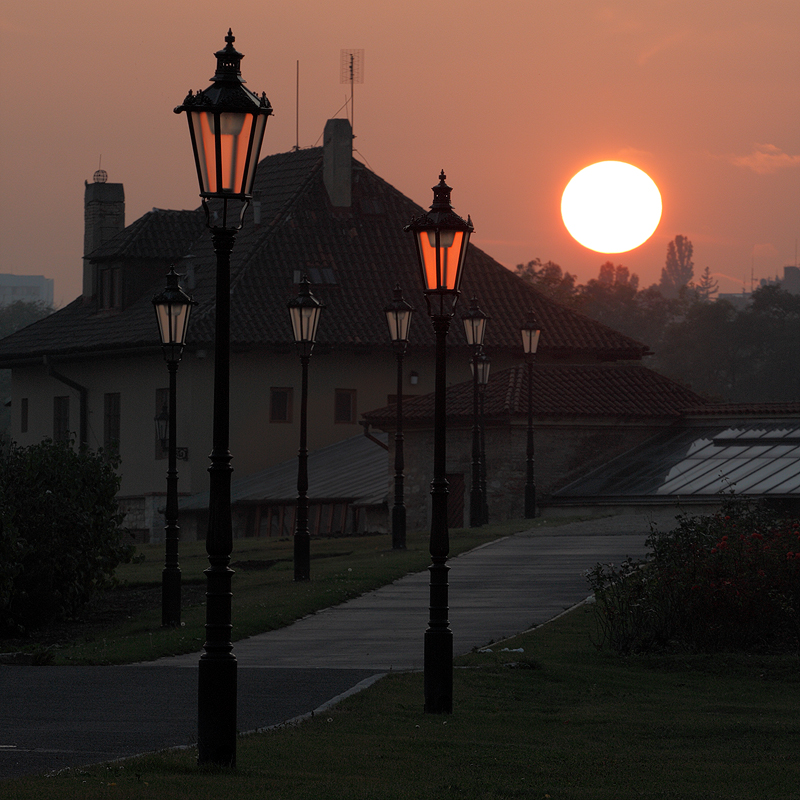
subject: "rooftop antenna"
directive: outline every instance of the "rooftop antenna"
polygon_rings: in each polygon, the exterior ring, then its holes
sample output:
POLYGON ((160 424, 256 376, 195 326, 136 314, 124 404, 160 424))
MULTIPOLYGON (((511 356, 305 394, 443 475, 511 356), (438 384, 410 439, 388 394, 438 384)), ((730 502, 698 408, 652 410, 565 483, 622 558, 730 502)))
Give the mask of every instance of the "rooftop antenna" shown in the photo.
POLYGON ((354 138, 354 107, 353 100, 354 96, 353 87, 355 83, 363 84, 363 73, 364 53, 364 49, 342 49, 340 52, 340 83, 350 83, 351 90, 350 105, 350 116, 351 128, 354 138))
POLYGON ((299 58, 296 63, 296 140, 295 151, 299 151, 299 81, 300 74, 299 69, 299 58))

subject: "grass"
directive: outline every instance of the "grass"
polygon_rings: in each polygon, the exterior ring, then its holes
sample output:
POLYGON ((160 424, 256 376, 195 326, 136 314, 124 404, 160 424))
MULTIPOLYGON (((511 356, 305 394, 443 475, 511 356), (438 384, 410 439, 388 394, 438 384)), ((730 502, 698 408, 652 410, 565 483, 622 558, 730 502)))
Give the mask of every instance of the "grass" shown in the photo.
POLYGON ((718 655, 620 658, 598 650, 591 644, 592 614, 585 605, 536 630, 456 660, 454 714, 447 716, 423 715, 421 674, 394 674, 309 721, 240 739, 236 771, 198 770, 194 750, 172 751, 61 774, 3 782, 3 795, 11 800, 50 798, 145 798, 170 800, 216 798, 302 800, 402 800, 425 797, 458 798, 551 798, 555 800, 626 800, 630 798, 800 799, 800 762, 796 756, 800 725, 800 679, 797 658, 718 655))
MULTIPOLYGON (((335 605, 389 583, 410 573, 422 571, 429 566, 428 533, 408 533, 406 551, 392 551, 390 535, 313 539, 311 546, 311 581, 294 583, 291 539, 236 539, 232 556, 234 640, 280 628, 315 611, 335 605)), ((42 644, 40 637, 21 649, 34 651, 39 662, 60 665, 98 665, 131 663, 202 650, 204 639, 205 611, 205 570, 208 565, 204 542, 181 543, 180 553, 183 593, 182 628, 161 628, 160 588, 164 557, 164 544, 141 545, 136 549, 144 561, 120 566, 117 572, 123 598, 134 589, 149 589, 150 604, 140 611, 111 620, 106 627, 74 625, 60 628, 58 640, 42 644)), ((500 537, 532 527, 530 521, 518 520, 480 528, 450 531, 451 552, 453 556, 500 537)), ((536 520, 537 527, 549 523, 545 520, 536 520)))

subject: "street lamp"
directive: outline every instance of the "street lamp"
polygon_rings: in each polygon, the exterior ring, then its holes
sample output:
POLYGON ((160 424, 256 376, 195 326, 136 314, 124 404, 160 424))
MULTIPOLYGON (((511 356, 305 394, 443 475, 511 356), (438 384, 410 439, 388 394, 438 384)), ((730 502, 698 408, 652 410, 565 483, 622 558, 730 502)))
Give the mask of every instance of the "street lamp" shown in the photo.
POLYGON ((235 767, 236 749, 237 664, 231 641, 231 579, 233 572, 229 567, 232 544, 230 493, 232 467, 229 448, 230 370, 230 260, 235 238, 250 200, 266 124, 272 109, 265 95, 258 97, 243 86, 240 65, 243 55, 233 47, 234 37, 229 29, 225 47, 216 53, 217 67, 211 86, 194 94, 191 90, 175 113, 186 112, 202 201, 216 256, 213 440, 210 468, 209 521, 206 545, 210 566, 207 570, 206 639, 199 666, 198 711, 198 762, 235 767), (209 200, 221 205, 221 215, 211 214, 209 200), (231 216, 238 206, 238 219, 231 216))
POLYGON ((487 525, 489 521, 488 512, 487 474, 487 463, 485 439, 485 397, 490 373, 491 359, 481 350, 477 363, 478 384, 480 399, 480 430, 481 470, 480 483, 482 502, 482 522, 487 525))
POLYGON ((395 439, 395 454, 394 505, 392 511, 392 549, 406 549, 406 511, 404 503, 404 453, 403 448, 404 440, 402 427, 403 399, 403 360, 408 344, 408 334, 414 309, 403 299, 401 286, 397 284, 394 290, 394 299, 384 310, 397 362, 396 397, 397 423, 395 439))
POLYGON ((310 534, 308 528, 308 483, 307 414, 308 386, 308 365, 315 341, 320 314, 324 306, 311 293, 308 278, 304 275, 301 280, 298 295, 287 303, 290 314, 294 338, 300 356, 302 371, 301 403, 300 412, 300 445, 298 454, 297 503, 296 526, 294 536, 294 581, 300 581, 310 579, 310 534))
POLYGON ((177 484, 176 383, 177 370, 186 342, 189 321, 195 301, 180 288, 178 275, 172 266, 167 276, 167 287, 153 298, 162 347, 169 373, 168 408, 162 411, 155 419, 159 439, 168 452, 167 491, 165 515, 165 566, 162 572, 162 626, 179 626, 181 621, 181 573, 178 560, 179 540, 177 484))
POLYGON ((477 299, 474 295, 469 311, 462 318, 468 345, 472 347, 473 401, 472 454, 470 500, 470 527, 480 527, 483 523, 483 494, 481 490, 481 457, 479 411, 479 377, 477 368, 479 355, 482 348, 486 325, 489 318, 479 307, 477 299))
POLYGON ((525 504, 524 517, 530 519, 536 517, 536 491, 534 479, 534 454, 532 385, 533 375, 533 365, 541 332, 541 327, 532 309, 528 314, 524 324, 521 328, 522 343, 527 363, 527 392, 528 414, 527 441, 527 464, 525 494, 525 504))
POLYGON ((473 225, 454 213, 450 201, 451 188, 447 184, 442 170, 439 184, 433 188, 434 201, 429 211, 413 219, 403 230, 414 233, 424 294, 436 337, 433 479, 431 485, 432 500, 430 538, 430 619, 424 642, 424 665, 425 711, 429 713, 452 713, 453 637, 448 618, 448 603, 447 558, 449 551, 447 507, 448 483, 446 479, 446 339, 459 294, 464 260, 473 225))

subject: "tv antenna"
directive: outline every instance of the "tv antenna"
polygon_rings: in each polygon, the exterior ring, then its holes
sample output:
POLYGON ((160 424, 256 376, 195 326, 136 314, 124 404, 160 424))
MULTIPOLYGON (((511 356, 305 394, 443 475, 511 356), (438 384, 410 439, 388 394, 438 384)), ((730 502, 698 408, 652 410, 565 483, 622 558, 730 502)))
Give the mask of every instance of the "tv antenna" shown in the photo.
POLYGON ((342 49, 340 52, 340 83, 350 83, 351 90, 350 103, 350 116, 351 128, 354 136, 354 107, 353 100, 354 96, 353 87, 355 83, 359 84, 363 83, 363 75, 364 53, 364 49, 342 49))

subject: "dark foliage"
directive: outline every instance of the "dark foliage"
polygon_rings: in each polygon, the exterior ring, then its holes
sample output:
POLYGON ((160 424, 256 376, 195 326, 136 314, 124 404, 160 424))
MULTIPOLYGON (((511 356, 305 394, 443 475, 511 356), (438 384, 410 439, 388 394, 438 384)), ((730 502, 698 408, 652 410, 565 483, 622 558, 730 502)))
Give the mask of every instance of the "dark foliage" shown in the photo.
POLYGON ((0 630, 6 634, 18 634, 52 620, 73 616, 97 591, 112 586, 115 567, 132 556, 133 546, 124 542, 125 534, 120 526, 123 518, 115 498, 120 483, 113 466, 103 454, 83 450, 77 453, 71 443, 55 443, 48 440, 24 449, 13 444, 4 448, 0 460, 0 630))
POLYGON ((625 561, 621 566, 598 565, 587 574, 596 598, 596 613, 601 642, 621 654, 667 650, 699 652, 739 651, 753 653, 799 652, 800 648, 800 522, 781 517, 764 506, 730 496, 720 512, 711 515, 680 518, 678 527, 669 533, 653 532, 648 541, 651 551, 643 562, 625 561))

